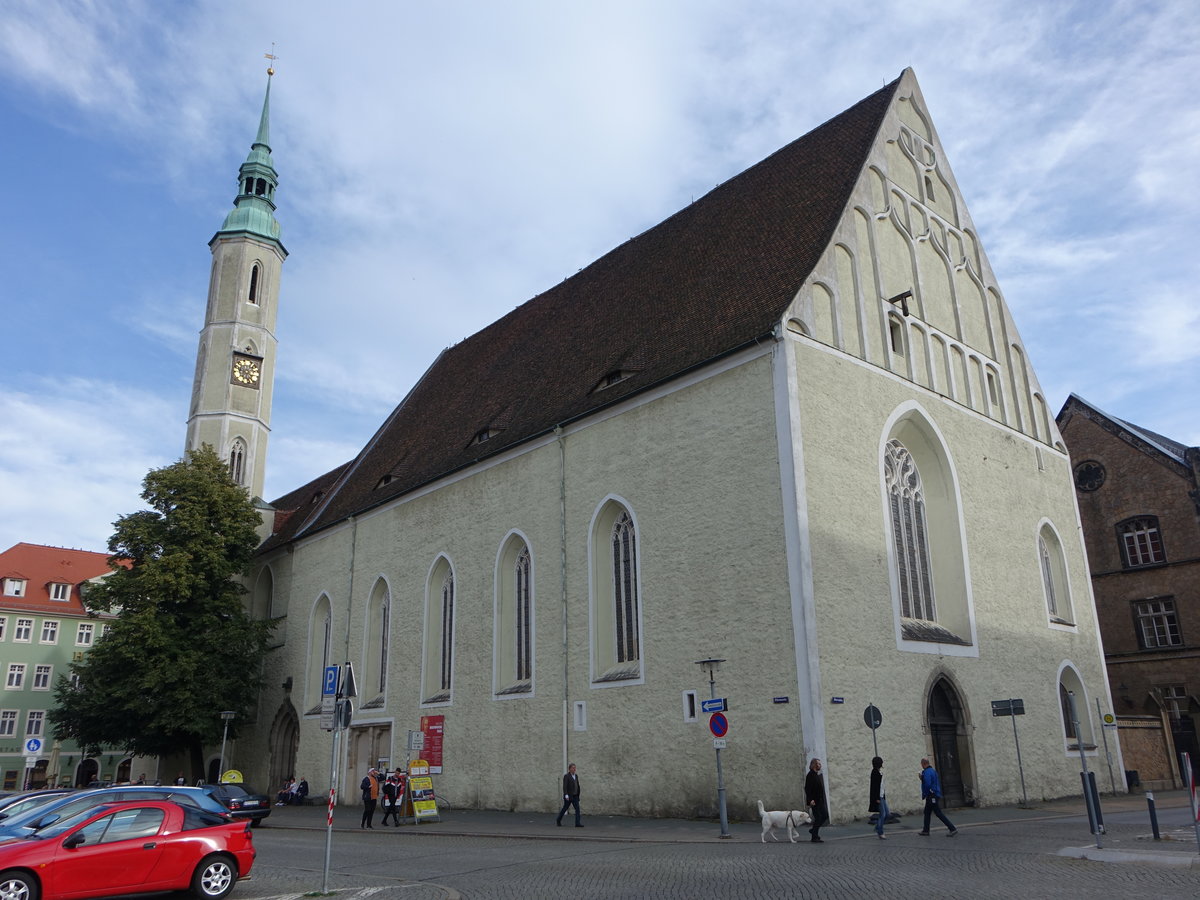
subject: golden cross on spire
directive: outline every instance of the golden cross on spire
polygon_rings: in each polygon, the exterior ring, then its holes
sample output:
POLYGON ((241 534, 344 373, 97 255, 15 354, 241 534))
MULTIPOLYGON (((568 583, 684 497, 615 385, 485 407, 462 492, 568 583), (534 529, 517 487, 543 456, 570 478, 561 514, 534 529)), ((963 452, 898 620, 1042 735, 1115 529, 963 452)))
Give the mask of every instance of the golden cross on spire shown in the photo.
POLYGON ((269 76, 273 76, 274 73, 273 62, 279 58, 274 54, 275 46, 275 42, 272 42, 272 52, 264 54, 264 57, 272 61, 268 68, 267 72, 269 76))

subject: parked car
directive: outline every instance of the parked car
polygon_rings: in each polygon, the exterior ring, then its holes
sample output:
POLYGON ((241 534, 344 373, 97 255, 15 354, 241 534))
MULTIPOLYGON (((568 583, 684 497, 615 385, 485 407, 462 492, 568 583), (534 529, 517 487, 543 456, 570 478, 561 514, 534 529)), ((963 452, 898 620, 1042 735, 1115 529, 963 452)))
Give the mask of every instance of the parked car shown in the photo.
POLYGON ((201 788, 191 787, 126 785, 125 786, 74 792, 0 822, 0 839, 28 836, 59 821, 103 803, 110 803, 125 800, 169 800, 229 817, 229 810, 201 788))
POLYGON ((10 900, 58 900, 189 889, 200 900, 221 900, 231 891, 237 880, 249 875, 256 855, 249 826, 222 815, 168 801, 141 800, 127 802, 103 803, 57 822, 28 837, 0 844, 0 896, 10 900))
POLYGON ((200 785, 200 789, 205 791, 223 805, 236 818, 249 818, 253 826, 257 827, 271 812, 272 804, 269 796, 252 792, 242 784, 230 783, 200 785))
POLYGON ((72 789, 46 789, 35 791, 16 792, 0 798, 0 821, 8 819, 25 811, 74 793, 72 789))

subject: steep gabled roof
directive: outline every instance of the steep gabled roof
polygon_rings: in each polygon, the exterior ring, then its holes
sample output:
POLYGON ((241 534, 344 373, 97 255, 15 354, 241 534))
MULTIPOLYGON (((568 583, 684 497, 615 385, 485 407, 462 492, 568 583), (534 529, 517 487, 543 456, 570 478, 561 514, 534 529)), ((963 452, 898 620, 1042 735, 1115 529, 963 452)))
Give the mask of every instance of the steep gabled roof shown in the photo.
POLYGON ((769 337, 831 240, 899 83, 898 79, 832 119, 469 338, 443 352, 313 511, 297 511, 288 524, 288 536, 276 535, 265 547, 330 525, 537 436, 769 337))
POLYGON ((1072 392, 1056 418, 1061 425, 1068 414, 1076 410, 1082 410, 1087 417, 1117 436, 1123 430, 1135 438, 1134 444, 1144 450, 1148 448, 1166 457, 1171 461, 1190 470, 1191 465, 1186 455, 1189 448, 1185 445, 1108 413, 1072 392))

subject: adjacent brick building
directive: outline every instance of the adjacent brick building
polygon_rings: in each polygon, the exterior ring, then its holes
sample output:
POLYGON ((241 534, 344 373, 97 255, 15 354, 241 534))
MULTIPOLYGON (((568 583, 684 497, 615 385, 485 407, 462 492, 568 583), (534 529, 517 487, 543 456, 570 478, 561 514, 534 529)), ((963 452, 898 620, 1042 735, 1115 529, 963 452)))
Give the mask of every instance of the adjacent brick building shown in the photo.
POLYGON ((1198 762, 1197 720, 1200 716, 1200 486, 1200 448, 1189 447, 1104 412, 1072 394, 1056 419, 1069 448, 1115 711, 1122 723, 1122 742, 1128 768, 1138 770, 1143 783, 1171 781, 1178 777, 1178 753, 1186 751, 1198 762), (1155 720, 1162 722, 1164 742, 1146 739, 1145 728, 1155 720))

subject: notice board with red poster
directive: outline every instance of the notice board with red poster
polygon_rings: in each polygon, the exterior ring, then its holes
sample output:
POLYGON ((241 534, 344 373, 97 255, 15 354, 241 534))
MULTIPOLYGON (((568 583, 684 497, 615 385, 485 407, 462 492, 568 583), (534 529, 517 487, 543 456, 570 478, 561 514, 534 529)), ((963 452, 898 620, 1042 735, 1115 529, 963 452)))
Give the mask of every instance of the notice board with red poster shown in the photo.
POLYGON ((444 715, 439 715, 421 716, 420 725, 420 730, 424 736, 424 748, 421 754, 422 758, 429 763, 430 774, 442 774, 443 755, 444 715))

